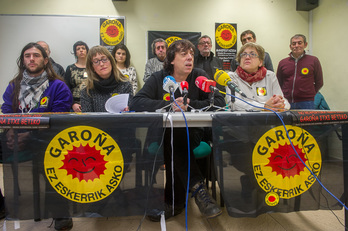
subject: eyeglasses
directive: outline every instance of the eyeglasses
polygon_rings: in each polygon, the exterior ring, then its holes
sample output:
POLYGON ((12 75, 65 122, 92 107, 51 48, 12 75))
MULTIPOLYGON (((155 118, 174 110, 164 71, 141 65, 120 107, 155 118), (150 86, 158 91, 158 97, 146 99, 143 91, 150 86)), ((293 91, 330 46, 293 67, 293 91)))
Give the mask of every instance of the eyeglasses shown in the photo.
POLYGON ((205 45, 203 44, 211 45, 211 42, 207 41, 202 41, 204 42, 199 42, 199 45, 205 45))
POLYGON ((92 60, 93 65, 97 66, 100 65, 100 62, 105 63, 109 62, 109 59, 107 58, 102 58, 104 59, 96 60, 92 60))
POLYGON ((259 56, 255 53, 244 53, 240 54, 241 59, 242 58, 246 58, 248 56, 251 58, 258 58, 259 56))

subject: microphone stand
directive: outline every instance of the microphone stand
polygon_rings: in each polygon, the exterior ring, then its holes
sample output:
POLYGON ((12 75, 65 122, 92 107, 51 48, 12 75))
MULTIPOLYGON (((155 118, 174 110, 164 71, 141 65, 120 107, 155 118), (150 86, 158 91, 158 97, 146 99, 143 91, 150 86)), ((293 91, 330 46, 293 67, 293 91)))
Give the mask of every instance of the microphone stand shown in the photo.
POLYGON ((215 88, 212 86, 210 86, 211 93, 210 91, 209 97, 210 105, 200 109, 199 111, 201 112, 203 111, 207 111, 211 108, 216 108, 217 110, 215 111, 224 110, 226 109, 223 107, 218 106, 214 105, 214 100, 216 88, 215 88))
POLYGON ((173 87, 169 87, 170 95, 170 104, 167 105, 161 108, 156 110, 155 112, 159 113, 163 113, 167 111, 165 109, 169 107, 171 107, 171 109, 169 109, 169 113, 170 111, 174 112, 173 108, 173 104, 175 100, 174 97, 174 89, 173 87))

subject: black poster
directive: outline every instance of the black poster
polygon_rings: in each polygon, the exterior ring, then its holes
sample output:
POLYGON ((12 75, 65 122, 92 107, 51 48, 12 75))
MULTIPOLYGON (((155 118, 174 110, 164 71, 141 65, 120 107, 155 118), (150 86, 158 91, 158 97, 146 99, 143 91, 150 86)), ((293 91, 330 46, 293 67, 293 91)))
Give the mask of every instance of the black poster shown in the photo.
POLYGON ((237 51, 237 24, 223 23, 215 23, 215 44, 216 52, 215 50, 216 57, 217 57, 223 60, 223 68, 224 70, 228 70, 230 69, 231 59, 235 59, 237 51))
POLYGON ((201 35, 201 33, 199 32, 183 32, 163 31, 148 31, 148 59, 155 57, 153 53, 152 54, 152 50, 151 46, 154 39, 161 38, 167 41, 168 46, 173 42, 177 40, 184 39, 190 40, 197 48, 198 39, 201 35))

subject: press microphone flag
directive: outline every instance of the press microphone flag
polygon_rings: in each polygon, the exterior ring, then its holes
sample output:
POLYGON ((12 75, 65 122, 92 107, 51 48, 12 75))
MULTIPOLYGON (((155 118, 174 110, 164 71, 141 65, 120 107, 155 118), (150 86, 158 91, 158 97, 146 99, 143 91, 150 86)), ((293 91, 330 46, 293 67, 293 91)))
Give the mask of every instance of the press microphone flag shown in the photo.
POLYGON ((188 82, 186 81, 182 81, 180 84, 184 94, 187 94, 188 92, 188 82))
POLYGON ((175 92, 178 87, 178 85, 175 79, 173 78, 175 77, 170 76, 166 76, 163 80, 163 88, 165 91, 170 93, 175 92))
POLYGON ((216 82, 212 80, 210 80, 206 77, 202 76, 198 76, 195 81, 195 85, 200 89, 205 92, 214 92, 214 91, 216 88, 216 82))
POLYGON ((215 74, 214 75, 214 80, 219 84, 223 86, 228 86, 233 92, 233 90, 239 93, 241 96, 246 97, 247 97, 239 88, 234 82, 233 83, 230 77, 225 71, 221 70, 217 70, 215 74))
POLYGON ((173 78, 175 77, 170 76, 166 76, 163 80, 163 89, 167 92, 169 92, 170 96, 170 102, 173 102, 174 101, 174 97, 173 94, 176 90, 178 87, 178 85, 175 79, 173 78))

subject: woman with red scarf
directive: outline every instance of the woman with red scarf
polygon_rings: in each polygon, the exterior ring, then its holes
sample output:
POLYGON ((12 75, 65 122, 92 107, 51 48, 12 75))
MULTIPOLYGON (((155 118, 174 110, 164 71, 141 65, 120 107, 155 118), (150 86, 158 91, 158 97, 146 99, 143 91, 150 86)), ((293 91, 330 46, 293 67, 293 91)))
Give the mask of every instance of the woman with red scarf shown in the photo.
MULTIPOLYGON (((242 97, 239 93, 235 93, 236 97, 241 98, 246 101, 255 106, 268 108, 279 111, 280 110, 290 109, 290 105, 284 97, 275 73, 266 69, 263 65, 263 63, 265 52, 263 47, 255 43, 247 43, 241 47, 241 48, 237 55, 237 60, 240 64, 235 72, 230 72, 228 73, 231 78, 232 82, 234 82, 247 97, 247 98, 242 97)), ((236 99, 231 101, 231 97, 227 97, 227 101, 231 109, 236 110, 262 110, 252 106, 238 99, 236 99)), ((225 93, 231 94, 231 90, 227 88, 225 93)))

